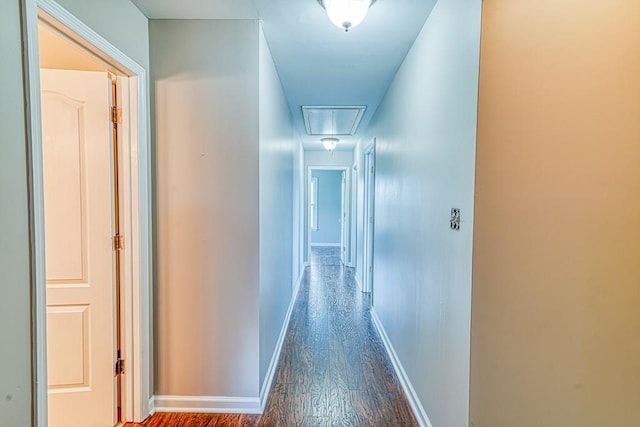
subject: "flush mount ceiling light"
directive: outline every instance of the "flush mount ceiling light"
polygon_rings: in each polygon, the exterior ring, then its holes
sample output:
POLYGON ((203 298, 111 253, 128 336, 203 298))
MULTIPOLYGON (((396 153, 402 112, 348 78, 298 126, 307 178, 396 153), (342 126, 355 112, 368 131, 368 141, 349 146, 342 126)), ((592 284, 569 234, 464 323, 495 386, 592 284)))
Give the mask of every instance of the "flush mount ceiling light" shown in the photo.
POLYGON ((325 137, 320 140, 322 143, 324 148, 329 151, 333 151, 336 147, 338 142, 339 142, 339 139, 335 137, 325 137))
POLYGON ((339 139, 335 137, 334 129, 335 123, 335 110, 331 110, 331 133, 329 137, 324 137, 320 139, 321 142, 326 150, 330 151, 332 155, 334 150, 339 142, 339 139))
POLYGON ((324 7, 331 22, 339 28, 344 29, 346 33, 351 29, 356 27, 363 21, 367 14, 370 7, 376 0, 317 0, 324 7))

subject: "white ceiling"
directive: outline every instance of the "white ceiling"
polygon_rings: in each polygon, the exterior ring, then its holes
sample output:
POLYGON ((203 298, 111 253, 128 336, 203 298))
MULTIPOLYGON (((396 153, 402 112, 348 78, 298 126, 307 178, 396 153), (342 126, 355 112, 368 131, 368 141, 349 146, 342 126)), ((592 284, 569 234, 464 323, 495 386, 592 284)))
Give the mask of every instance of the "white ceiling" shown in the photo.
POLYGON ((255 19, 259 18, 257 10, 253 0, 145 0, 131 0, 147 17, 153 19, 255 19))
POLYGON ((377 0, 372 6, 366 19, 361 25, 347 33, 337 28, 330 23, 323 8, 314 0, 131 0, 150 18, 245 19, 262 19, 266 37, 283 85, 297 128, 302 136, 305 149, 322 149, 318 136, 307 136, 301 109, 303 105, 321 106, 326 105, 363 105, 367 108, 356 134, 351 137, 342 137, 338 149, 352 149, 359 136, 362 135, 389 85, 437 0, 377 0))

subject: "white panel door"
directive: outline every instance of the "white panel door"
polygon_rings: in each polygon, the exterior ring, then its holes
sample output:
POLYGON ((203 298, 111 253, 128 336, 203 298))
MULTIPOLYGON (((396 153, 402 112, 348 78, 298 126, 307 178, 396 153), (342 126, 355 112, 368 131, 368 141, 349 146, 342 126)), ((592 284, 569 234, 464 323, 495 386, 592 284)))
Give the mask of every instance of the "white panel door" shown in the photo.
POLYGON ((341 261, 344 266, 348 265, 347 253, 349 240, 348 237, 348 229, 347 206, 347 196, 346 175, 346 171, 343 171, 341 177, 341 216, 340 220, 341 228, 341 261))
POLYGON ((44 173, 47 296, 47 320, 48 418, 50 427, 111 427, 116 424, 116 393, 114 372, 115 350, 114 279, 112 241, 112 192, 109 102, 110 80, 105 72, 41 70, 43 151, 44 173))
POLYGON ((364 155, 365 177, 364 210, 364 254, 363 291, 371 293, 373 299, 373 267, 374 245, 375 191, 375 151, 372 149, 364 155))

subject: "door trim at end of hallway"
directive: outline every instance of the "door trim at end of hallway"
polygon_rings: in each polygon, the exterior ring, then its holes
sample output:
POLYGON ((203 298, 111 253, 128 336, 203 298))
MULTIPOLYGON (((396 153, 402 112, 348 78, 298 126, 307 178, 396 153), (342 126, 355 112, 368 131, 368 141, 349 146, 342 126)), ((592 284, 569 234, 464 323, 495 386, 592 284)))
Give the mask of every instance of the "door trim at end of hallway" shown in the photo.
MULTIPOLYGON (((309 185, 312 178, 312 170, 341 171, 345 173, 348 191, 348 198, 350 202, 352 197, 350 193, 350 184, 353 177, 351 173, 351 166, 333 166, 309 165, 306 168, 304 195, 302 198, 303 210, 305 229, 303 240, 306 238, 305 244, 306 248, 307 259, 303 260, 305 266, 309 266, 311 262, 311 228, 309 222, 309 214, 308 210, 309 202, 309 185)), ((348 212, 347 217, 347 221, 349 225, 352 220, 351 212, 348 212)), ((341 204, 341 211, 345 207, 341 204)), ((344 204, 344 200, 342 200, 342 204, 344 204)), ((341 231, 343 227, 341 223, 341 231)), ((351 265, 345 265, 349 267, 351 265)), ((340 245, 342 245, 342 240, 340 245)))

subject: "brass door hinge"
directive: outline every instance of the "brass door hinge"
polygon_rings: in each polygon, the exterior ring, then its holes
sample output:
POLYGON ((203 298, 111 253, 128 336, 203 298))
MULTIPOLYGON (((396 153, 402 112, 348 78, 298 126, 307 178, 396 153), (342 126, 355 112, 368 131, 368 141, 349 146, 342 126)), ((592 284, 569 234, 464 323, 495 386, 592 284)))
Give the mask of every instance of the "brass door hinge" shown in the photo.
POLYGON ((125 360, 118 358, 115 365, 115 375, 123 375, 125 372, 125 360))
POLYGON ((116 106, 112 107, 111 108, 111 119, 112 123, 120 123, 122 115, 122 111, 121 108, 115 107, 116 106))
POLYGON ((113 250, 116 251, 124 249, 124 236, 118 235, 112 237, 113 250))

